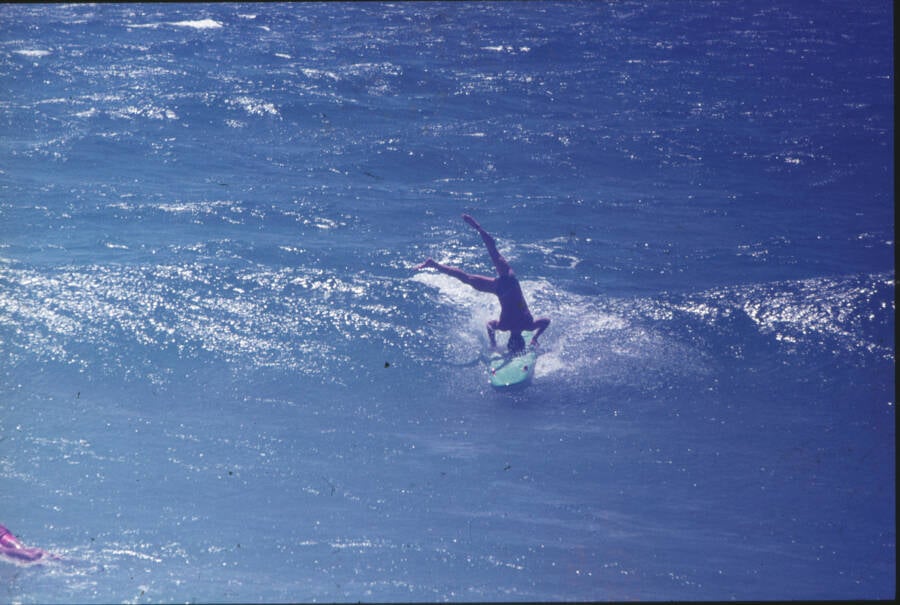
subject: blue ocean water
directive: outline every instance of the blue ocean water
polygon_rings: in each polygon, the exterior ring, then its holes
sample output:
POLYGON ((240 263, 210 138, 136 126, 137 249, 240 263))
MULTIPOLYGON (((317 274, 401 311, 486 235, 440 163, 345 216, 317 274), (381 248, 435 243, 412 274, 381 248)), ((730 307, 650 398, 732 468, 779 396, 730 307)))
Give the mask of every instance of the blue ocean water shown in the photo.
POLYGON ((888 2, 654 2, 0 5, 0 519, 27 543, 60 553, 64 562, 24 567, 0 561, 1 600, 23 602, 606 600, 892 598, 896 591, 892 5, 888 2), (467 211, 494 235, 519 276, 533 313, 550 317, 532 386, 514 393, 494 392, 486 383, 484 322, 498 315, 497 301, 443 275, 412 269, 428 256, 476 273, 492 271, 479 237, 459 219, 467 211))

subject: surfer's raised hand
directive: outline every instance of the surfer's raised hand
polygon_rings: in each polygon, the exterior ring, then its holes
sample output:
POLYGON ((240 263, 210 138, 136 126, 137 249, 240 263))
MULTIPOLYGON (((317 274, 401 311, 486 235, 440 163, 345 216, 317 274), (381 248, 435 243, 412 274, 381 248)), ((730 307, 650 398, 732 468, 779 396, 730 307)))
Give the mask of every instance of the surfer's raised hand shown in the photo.
POLYGON ((429 257, 424 262, 420 264, 415 267, 416 270, 421 270, 427 268, 436 268, 436 263, 433 259, 429 257))

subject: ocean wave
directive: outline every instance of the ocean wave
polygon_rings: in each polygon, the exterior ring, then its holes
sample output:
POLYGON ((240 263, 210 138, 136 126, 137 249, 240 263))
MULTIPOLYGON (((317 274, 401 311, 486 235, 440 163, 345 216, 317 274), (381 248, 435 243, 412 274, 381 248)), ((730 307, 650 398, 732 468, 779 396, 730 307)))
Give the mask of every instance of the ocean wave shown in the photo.
MULTIPOLYGON (((894 360, 893 326, 894 322, 894 279, 888 274, 837 277, 822 277, 743 286, 730 289, 709 291, 700 295, 713 307, 700 307, 700 313, 712 321, 730 312, 740 311, 751 320, 761 334, 789 346, 788 350, 807 350, 811 348, 831 348, 835 353, 868 354, 890 361, 894 360)), ((685 310, 695 312, 689 305, 685 310)))
MULTIPOLYGON (((630 299, 584 295, 565 291, 545 279, 520 281, 534 316, 550 316, 552 324, 543 337, 536 376, 622 385, 651 385, 670 377, 702 376, 712 371, 722 355, 738 359, 753 349, 780 351, 781 355, 838 356, 850 365, 865 364, 872 360, 893 362, 893 280, 886 274, 831 278, 818 278, 715 289, 685 296, 630 299)), ((445 359, 458 360, 466 356, 461 351, 487 347, 484 324, 500 314, 496 298, 480 293, 452 278, 424 271, 411 279, 437 291, 437 302, 462 328, 457 330, 438 329, 435 338, 443 343, 445 359)))
POLYGON ((367 302, 368 291, 389 289, 381 280, 356 276, 343 276, 317 269, 246 270, 226 272, 198 263, 144 267, 93 266, 64 268, 48 273, 25 269, 0 268, 0 337, 6 344, 4 352, 12 365, 21 361, 56 362, 84 369, 127 373, 143 366, 148 355, 167 354, 173 361, 210 355, 237 367, 278 368, 333 380, 335 366, 352 367, 350 356, 354 344, 375 337, 398 341, 416 334, 405 322, 398 322, 392 305, 367 302))
MULTIPOLYGON (((486 348, 485 323, 499 315, 497 300, 446 276, 422 271, 403 281, 364 273, 350 274, 309 267, 232 269, 196 262, 132 266, 95 265, 42 271, 20 267, 15 261, 0 266, 0 334, 8 361, 39 360, 120 371, 157 351, 184 360, 209 355, 237 365, 295 371, 322 378, 353 366, 354 344, 378 339, 422 364, 441 359, 463 366, 486 348), (125 345, 134 357, 108 356, 125 345)), ((657 376, 705 374, 718 355, 741 357, 755 346, 777 350, 786 355, 836 355, 851 364, 894 360, 894 281, 889 273, 786 281, 718 288, 680 296, 621 298, 576 294, 545 279, 521 280, 533 315, 551 317, 552 325, 541 339, 542 358, 537 377, 589 375, 593 381, 632 384, 649 372, 657 376)), ((230 200, 139 205, 125 200, 116 204, 128 214, 154 208, 163 213, 195 219, 206 216, 241 217, 230 200)), ((479 256, 475 246, 443 261, 463 265, 479 256)), ((329 229, 334 225, 307 216, 311 230, 329 229)), ((128 250, 121 242, 106 239, 101 245, 116 252, 128 250)), ((279 253, 293 257, 305 251, 288 247, 279 253)), ((215 253, 203 247, 201 256, 215 253)))

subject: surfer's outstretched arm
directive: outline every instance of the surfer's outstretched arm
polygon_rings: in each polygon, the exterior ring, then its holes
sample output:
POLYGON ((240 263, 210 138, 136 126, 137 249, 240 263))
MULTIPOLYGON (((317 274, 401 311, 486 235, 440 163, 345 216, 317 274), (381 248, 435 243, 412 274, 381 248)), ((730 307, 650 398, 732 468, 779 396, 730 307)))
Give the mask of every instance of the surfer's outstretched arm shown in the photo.
POLYGON ((416 269, 435 268, 440 272, 455 278, 465 283, 482 292, 495 293, 495 286, 494 279, 483 276, 468 274, 459 269, 438 263, 429 257, 426 261, 416 267, 416 269))
POLYGON ((493 263, 499 275, 504 276, 510 272, 511 268, 507 261, 498 251, 496 245, 494 238, 480 226, 480 225, 474 218, 467 214, 463 214, 462 217, 465 222, 477 230, 481 236, 493 263))

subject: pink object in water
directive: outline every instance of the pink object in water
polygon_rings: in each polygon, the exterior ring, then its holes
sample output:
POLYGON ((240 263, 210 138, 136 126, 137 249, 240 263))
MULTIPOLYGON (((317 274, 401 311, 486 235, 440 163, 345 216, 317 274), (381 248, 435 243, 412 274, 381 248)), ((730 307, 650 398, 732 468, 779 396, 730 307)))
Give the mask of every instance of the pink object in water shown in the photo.
POLYGON ((11 559, 28 563, 35 562, 45 557, 53 559, 59 558, 39 548, 30 548, 26 547, 4 526, 0 523, 0 555, 11 559))

